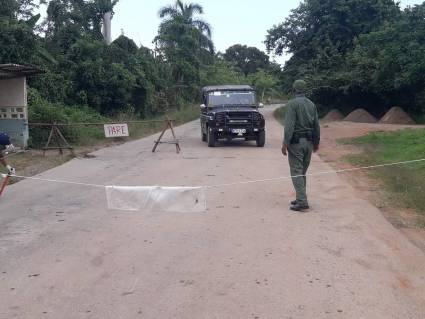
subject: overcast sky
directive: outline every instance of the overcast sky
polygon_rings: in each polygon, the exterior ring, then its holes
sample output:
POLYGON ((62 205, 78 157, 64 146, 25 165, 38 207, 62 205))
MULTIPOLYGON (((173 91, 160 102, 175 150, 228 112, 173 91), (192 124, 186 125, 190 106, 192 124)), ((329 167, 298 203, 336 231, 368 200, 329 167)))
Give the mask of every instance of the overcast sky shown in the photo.
MULTIPOLYGON (((217 50, 224 51, 230 46, 238 43, 256 47, 265 50, 263 42, 268 30, 274 25, 280 23, 289 15, 290 11, 299 5, 300 0, 265 0, 259 1, 237 0, 194 0, 186 2, 195 2, 201 4, 205 12, 202 18, 209 22, 213 29, 213 40, 217 50)), ((152 40, 156 36, 160 20, 158 16, 159 8, 174 2, 170 0, 120 0, 115 9, 115 15, 112 22, 113 32, 113 38, 119 37, 122 29, 125 35, 133 39, 137 44, 152 48, 152 40)), ((417 4, 424 1, 406 0, 401 0, 402 6, 417 4)), ((280 57, 277 62, 283 62, 280 57)))
MULTIPOLYGON (((268 30, 274 25, 280 23, 289 15, 290 11, 299 5, 300 0, 264 0, 260 1, 238 0, 184 0, 184 2, 196 2, 203 6, 205 13, 202 18, 211 24, 213 33, 213 40, 218 51, 224 51, 230 46, 238 43, 250 46, 254 46, 265 51, 264 40, 268 30)), ((161 7, 174 3, 174 0, 120 0, 115 9, 115 15, 112 22, 112 32, 114 40, 123 32, 128 37, 133 39, 137 44, 152 48, 152 42, 157 33, 160 20, 157 13, 161 7)), ((416 0, 401 0, 402 6, 418 4, 424 2, 416 0)), ((284 59, 278 57, 276 62, 283 63, 284 59)))
MULTIPOLYGON (((211 24, 213 33, 213 40, 217 50, 224 51, 231 45, 239 43, 257 47, 265 51, 264 40, 268 29, 282 21, 287 16, 290 9, 297 7, 299 0, 268 0, 258 1, 236 0, 194 0, 189 2, 195 2, 202 5, 205 12, 202 18, 211 24)), ((160 20, 158 16, 159 8, 174 2, 169 0, 120 0, 115 9, 115 15, 112 22, 113 30, 113 37, 119 36, 122 28, 126 36, 132 38, 137 44, 141 44, 145 46, 152 47, 152 40, 156 36, 160 20)))

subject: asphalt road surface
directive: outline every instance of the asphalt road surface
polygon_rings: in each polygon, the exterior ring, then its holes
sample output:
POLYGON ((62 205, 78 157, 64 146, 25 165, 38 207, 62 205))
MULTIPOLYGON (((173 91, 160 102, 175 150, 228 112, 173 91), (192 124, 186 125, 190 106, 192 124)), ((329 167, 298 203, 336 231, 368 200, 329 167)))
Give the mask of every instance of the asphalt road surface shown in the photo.
MULTIPOLYGON (((4 197, 0 199, 0 319, 19 318, 112 318, 332 318, 425 318, 425 255, 388 223, 376 207, 356 196, 354 190, 336 174, 308 178, 311 212, 300 214, 290 212, 288 203, 295 196, 289 180, 207 189, 207 213, 121 212, 106 209, 105 189, 26 180, 7 188, 4 197)), ((209 148, 201 140, 198 120, 176 128, 181 141, 182 153, 177 155, 172 145, 160 145, 156 154, 151 153, 154 138, 150 137, 94 152, 94 158, 76 159, 44 173, 41 177, 106 185, 137 185, 188 186, 211 185, 286 176, 289 172, 287 161, 280 153, 282 129, 272 116, 273 106, 263 110, 267 118, 267 139, 265 148, 256 148, 254 142, 221 143, 218 148, 209 148)), ((314 155, 310 172, 330 171, 330 167, 314 155)))

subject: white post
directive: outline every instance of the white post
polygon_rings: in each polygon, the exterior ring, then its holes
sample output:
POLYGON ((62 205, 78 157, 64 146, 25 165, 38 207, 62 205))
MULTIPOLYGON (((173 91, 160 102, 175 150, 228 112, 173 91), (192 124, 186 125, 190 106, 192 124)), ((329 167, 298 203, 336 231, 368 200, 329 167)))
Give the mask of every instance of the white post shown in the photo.
POLYGON ((104 39, 108 45, 111 44, 112 41, 111 28, 112 12, 110 11, 108 12, 106 12, 103 16, 103 33, 104 39))

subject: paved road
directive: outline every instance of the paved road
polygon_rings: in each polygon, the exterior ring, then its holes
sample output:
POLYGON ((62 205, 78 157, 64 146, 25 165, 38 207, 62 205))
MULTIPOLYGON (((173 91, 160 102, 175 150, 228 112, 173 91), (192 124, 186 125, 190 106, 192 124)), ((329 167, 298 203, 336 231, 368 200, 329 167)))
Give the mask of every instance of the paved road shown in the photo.
MULTIPOLYGON (((293 214, 288 209, 288 203, 293 197, 292 185, 287 181, 243 185, 208 190, 208 210, 205 214, 133 213, 106 210, 104 189, 29 181, 23 181, 7 189, 6 196, 0 200, 0 318, 73 318, 197 318, 425 318, 425 256, 383 218, 378 210, 369 203, 356 197, 350 186, 334 174, 309 179, 312 212, 305 214, 293 214)), ((280 153, 282 129, 272 118, 272 107, 263 110, 268 120, 267 145, 263 150, 253 144, 233 143, 210 149, 201 141, 198 122, 189 123, 176 129, 182 140, 182 154, 176 155, 171 145, 161 145, 157 154, 150 153, 153 137, 98 151, 95 158, 77 159, 45 173, 42 177, 109 185, 208 185, 239 181, 247 181, 290 174, 288 166, 280 153)), ((311 172, 327 171, 331 168, 314 155, 311 172)))

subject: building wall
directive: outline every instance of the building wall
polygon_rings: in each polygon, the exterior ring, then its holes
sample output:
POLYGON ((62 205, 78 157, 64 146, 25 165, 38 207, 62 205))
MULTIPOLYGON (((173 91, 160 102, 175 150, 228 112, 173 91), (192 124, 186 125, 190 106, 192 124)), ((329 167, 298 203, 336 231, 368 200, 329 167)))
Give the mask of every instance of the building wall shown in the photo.
POLYGON ((8 134, 10 138, 13 145, 22 148, 26 148, 28 144, 29 134, 28 125, 26 120, 14 119, 0 119, 0 132, 4 132, 8 134))
POLYGON ((0 106, 13 107, 27 107, 27 99, 26 78, 24 77, 21 78, 11 79, 4 79, 0 80, 0 106))
POLYGON ((26 77, 11 79, 4 79, 0 80, 0 132, 4 132, 10 135, 13 144, 20 147, 26 147, 29 138, 27 120, 27 98, 26 77))

